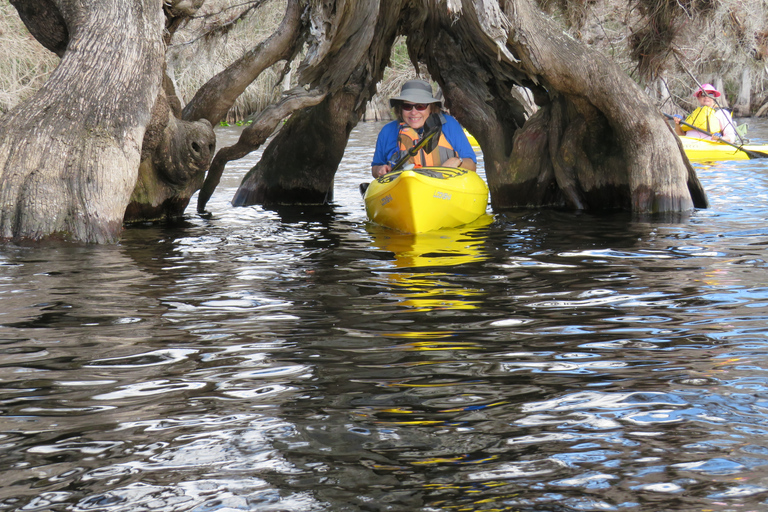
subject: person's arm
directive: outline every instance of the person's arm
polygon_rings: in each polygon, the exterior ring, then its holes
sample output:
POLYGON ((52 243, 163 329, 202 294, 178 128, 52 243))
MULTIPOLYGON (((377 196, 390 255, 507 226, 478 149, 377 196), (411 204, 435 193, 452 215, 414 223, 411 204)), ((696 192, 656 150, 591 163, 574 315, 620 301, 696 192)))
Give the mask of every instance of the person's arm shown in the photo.
POLYGON ((734 125, 729 112, 725 111, 721 109, 722 110, 718 110, 718 116, 722 126, 722 139, 732 143, 737 140, 737 136, 734 125))
POLYGON ((371 167, 372 169, 371 174, 375 179, 391 171, 391 167, 388 162, 388 158, 393 150, 397 150, 397 143, 398 123, 394 121, 384 126, 379 133, 377 139, 376 146, 371 167))
POLYGON ((458 156, 449 159, 442 164, 449 167, 460 167, 475 172, 477 171, 476 155, 463 130, 459 123, 452 116, 446 116, 446 122, 444 126, 444 133, 449 142, 458 156))
POLYGON ((471 158, 453 157, 445 161, 442 165, 446 167, 450 167, 461 168, 476 172, 477 168, 477 164, 471 158))

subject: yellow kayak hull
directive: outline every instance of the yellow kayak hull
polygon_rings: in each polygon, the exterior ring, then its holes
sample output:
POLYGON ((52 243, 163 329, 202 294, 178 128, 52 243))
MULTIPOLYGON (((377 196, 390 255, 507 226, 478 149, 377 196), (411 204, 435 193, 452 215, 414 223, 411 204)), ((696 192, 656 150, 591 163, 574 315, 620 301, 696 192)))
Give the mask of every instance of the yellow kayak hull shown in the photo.
MULTIPOLYGON (((724 161, 737 160, 745 160, 750 159, 747 153, 727 144, 689 137, 680 137, 686 154, 691 162, 697 162, 724 161)), ((743 148, 749 151, 753 151, 764 153, 768 158, 768 144, 763 145, 744 145, 743 148)), ((464 132, 472 146, 479 146, 477 141, 465 128, 464 132)))
POLYGON ((471 134, 465 129, 464 128, 464 132, 471 146, 479 147, 479 144, 475 137, 471 134))
MULTIPOLYGON (((691 162, 727 161, 734 160, 746 160, 750 158, 747 153, 727 144, 689 137, 680 137, 685 153, 691 162)), ((744 145, 743 148, 749 151, 754 151, 764 153, 768 156, 768 145, 744 145)))
POLYGON ((474 172, 463 169, 438 167, 427 167, 390 173, 371 182, 364 196, 366 211, 369 219, 375 223, 406 233, 422 233, 444 228, 457 227, 472 222, 486 212, 488 201, 488 188, 482 178, 474 172))

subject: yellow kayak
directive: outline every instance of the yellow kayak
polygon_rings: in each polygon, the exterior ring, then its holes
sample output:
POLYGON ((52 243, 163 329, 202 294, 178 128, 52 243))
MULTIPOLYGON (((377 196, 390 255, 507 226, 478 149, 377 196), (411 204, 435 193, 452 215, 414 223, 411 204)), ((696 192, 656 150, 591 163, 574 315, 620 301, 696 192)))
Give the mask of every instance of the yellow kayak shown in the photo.
POLYGON ((469 132, 468 132, 465 127, 463 130, 471 146, 479 147, 479 144, 475 137, 469 132))
MULTIPOLYGON (((748 154, 728 144, 689 137, 680 137, 686 154, 691 162, 697 162, 741 160, 751 159, 748 154)), ((745 145, 742 147, 748 151, 754 151, 763 154, 768 158, 768 144, 760 145, 745 145)), ((464 128, 464 132, 472 146, 479 146, 477 140, 464 128)))
MULTIPOLYGON (((748 154, 728 144, 684 136, 680 137, 684 150, 690 161, 695 162, 742 160, 751 159, 748 154)), ((743 145, 744 150, 758 152, 768 157, 768 145, 743 145)))
POLYGON ((408 233, 421 233, 444 228, 456 227, 472 222, 486 212, 488 201, 488 188, 482 178, 474 172, 459 168, 431 167, 423 167, 389 173, 371 182, 364 195, 366 211, 369 219, 377 224, 408 233))

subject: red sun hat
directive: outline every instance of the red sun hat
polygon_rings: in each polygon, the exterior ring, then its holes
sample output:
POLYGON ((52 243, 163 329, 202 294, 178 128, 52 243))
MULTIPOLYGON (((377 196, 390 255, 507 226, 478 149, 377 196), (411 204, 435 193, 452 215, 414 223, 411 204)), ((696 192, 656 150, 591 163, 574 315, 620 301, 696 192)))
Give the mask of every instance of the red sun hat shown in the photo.
POLYGON ((711 84, 702 84, 694 93, 694 96, 697 97, 701 95, 702 93, 706 93, 716 98, 721 96, 721 93, 711 84))

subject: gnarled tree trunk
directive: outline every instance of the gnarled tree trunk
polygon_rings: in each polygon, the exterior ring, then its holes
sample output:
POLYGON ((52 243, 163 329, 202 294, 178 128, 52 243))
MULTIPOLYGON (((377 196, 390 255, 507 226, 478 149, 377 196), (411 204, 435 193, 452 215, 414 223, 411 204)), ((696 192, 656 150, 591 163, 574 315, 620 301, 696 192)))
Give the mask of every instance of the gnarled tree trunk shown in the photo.
POLYGON ((112 242, 118 240, 122 227, 123 215, 136 181, 143 136, 160 87, 163 53, 162 31, 164 18, 160 3, 155 0, 120 1, 116 0, 29 0, 19 3, 27 13, 35 10, 48 14, 44 17, 31 16, 24 18, 32 33, 53 35, 47 46, 62 53, 62 60, 50 78, 33 97, 4 116, 0 128, 0 237, 7 239, 38 239, 51 236, 90 242, 112 242), (39 21, 48 24, 64 22, 64 27, 56 33, 35 24, 39 21))
MULTIPOLYGON (((214 153, 216 140, 212 121, 196 118, 192 120, 183 119, 180 101, 171 80, 164 74, 162 87, 158 94, 142 144, 141 162, 138 171, 138 178, 123 218, 125 224, 153 221, 176 220, 182 217, 192 197, 201 187, 214 153)), ((183 20, 195 14, 205 0, 168 0, 163 4, 166 17, 165 44, 169 43, 174 32, 183 20)))
POLYGON ((321 203, 329 199, 334 175, 350 133, 363 114, 384 72, 394 40, 404 33, 414 66, 424 65, 442 89, 448 108, 481 143, 494 208, 555 205, 581 209, 621 208, 639 212, 679 211, 706 205, 706 197, 674 134, 639 87, 603 56, 567 36, 528 0, 288 0, 284 22, 274 34, 210 81, 183 110, 168 79, 163 82, 163 46, 183 18, 193 15, 205 0, 132 1, 13 0, 33 36, 63 58, 58 69, 36 96, 7 115, 0 124, 0 237, 17 239, 55 236, 97 242, 117 240, 123 222, 180 217, 193 193, 203 184, 198 209, 202 210, 227 161, 257 148, 282 118, 295 112, 239 187, 234 204, 321 203), (234 147, 221 149, 203 185, 215 141, 213 130, 241 92, 271 64, 293 58, 303 47, 306 55, 298 71, 301 87, 265 111, 234 147), (533 116, 515 89, 518 85, 529 88, 539 109, 533 116))
MULTIPOLYGON (((383 5, 367 0, 349 0, 342 11, 312 5, 315 27, 340 27, 324 33, 322 44, 315 41, 316 52, 327 56, 308 63, 303 76, 310 84, 341 83, 349 90, 368 91, 381 76, 387 60, 378 56, 387 54, 396 35, 405 34, 413 63, 425 63, 431 77, 439 83, 451 113, 473 133, 482 146, 493 208, 557 206, 579 209, 624 209, 639 212, 683 211, 707 205, 705 194, 676 137, 645 93, 611 61, 567 36, 528 0, 489 1, 467 0, 392 1, 383 5), (540 109, 531 118, 513 87, 529 87, 540 109), (371 37, 359 21, 376 14, 376 37, 371 37), (350 62, 368 68, 367 73, 350 73, 350 62), (347 58, 338 66, 332 48, 339 48, 347 58)), ((359 103, 369 101, 364 93, 355 101, 344 101, 336 105, 347 110, 332 111, 323 105, 298 113, 266 150, 261 162, 247 175, 235 196, 234 205, 324 201, 334 176, 329 167, 335 167, 342 154, 337 150, 350 132, 341 125, 354 125, 361 114, 359 103)), ((327 104, 338 97, 332 89, 327 104)))
POLYGON ((297 111, 265 149, 261 160, 244 178, 233 199, 233 205, 238 206, 257 204, 323 204, 332 198, 333 177, 344 152, 350 132, 362 117, 388 62, 388 54, 397 35, 397 22, 403 5, 412 3, 404 0, 353 0, 344 2, 344 9, 337 9, 332 3, 312 4, 309 42, 312 48, 300 71, 300 81, 328 95, 319 105, 297 111))
POLYGON ((638 212, 682 211, 707 204, 705 195, 677 140, 654 105, 641 89, 614 64, 601 55, 564 34, 528 0, 511 0, 502 3, 465 0, 451 9, 430 8, 422 29, 411 24, 408 45, 414 58, 427 62, 431 74, 440 84, 453 114, 473 133, 483 147, 485 165, 494 208, 553 205, 582 209, 626 209, 638 212), (516 83, 532 88, 540 110, 523 125, 521 121, 524 106, 507 94, 516 83), (456 64, 472 59, 472 72, 456 64))
POLYGON ((233 206, 242 206, 256 204, 268 205, 291 204, 325 204, 333 197, 332 184, 336 169, 342 158, 348 137, 357 120, 338 113, 352 112, 357 95, 340 92, 326 97, 320 104, 307 110, 301 115, 295 115, 288 121, 265 151, 261 160, 244 178, 232 201, 233 206), (300 150, 311 146, 312 151, 300 150))
POLYGON ((124 223, 130 223, 163 220, 173 220, 181 218, 191 198, 201 187, 215 150, 215 136, 211 123, 204 119, 192 122, 179 119, 180 111, 173 108, 165 93, 161 93, 156 102, 151 122, 144 138, 137 182, 124 215, 124 223))
MULTIPOLYGON (((306 37, 307 24, 301 20, 306 4, 301 0, 288 0, 282 23, 272 35, 206 83, 184 109, 184 118, 189 120, 206 119, 214 125, 223 119, 239 95, 266 69, 281 60, 289 60, 298 52, 306 37)), ((301 89, 297 91, 288 91, 280 102, 265 109, 250 126, 246 127, 235 145, 218 150, 206 176, 198 197, 197 211, 203 214, 207 203, 219 182, 227 162, 240 158, 255 150, 273 133, 279 122, 296 110, 315 105, 325 98, 325 93, 319 90, 305 91, 301 89)), ((286 66, 285 73, 291 69, 286 66)))

